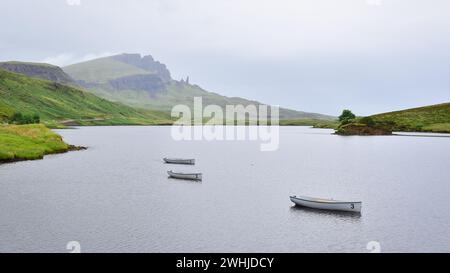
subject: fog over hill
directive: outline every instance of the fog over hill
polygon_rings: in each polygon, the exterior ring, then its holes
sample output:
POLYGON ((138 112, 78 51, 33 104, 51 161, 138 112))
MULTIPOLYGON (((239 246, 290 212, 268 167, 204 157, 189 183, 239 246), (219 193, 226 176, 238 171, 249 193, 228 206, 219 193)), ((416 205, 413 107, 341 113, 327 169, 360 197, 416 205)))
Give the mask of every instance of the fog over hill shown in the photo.
MULTIPOLYGON (((121 54, 112 56, 100 58, 64 67, 64 71, 72 77, 79 84, 91 92, 107 99, 124 103, 131 106, 153 110, 170 111, 173 106, 180 104, 192 106, 194 101, 194 97, 202 97, 204 105, 208 105, 212 104, 220 106, 224 109, 225 105, 262 105, 265 103, 238 97, 228 97, 212 92, 210 92, 195 84, 189 83, 189 78, 178 80, 173 79, 170 72, 165 65, 156 60, 150 55, 142 56, 139 54, 121 54)), ((311 113, 283 108, 280 108, 280 119, 312 118, 317 119, 332 119, 333 117, 316 113, 311 113)))
POLYGON ((0 17, 1 26, 15 26, 0 28, 0 61, 15 60, 44 62, 62 66, 125 52, 139 52, 152 55, 170 68, 172 78, 180 79, 190 75, 190 82, 229 97, 237 96, 308 112, 317 112, 336 116, 346 107, 360 115, 368 115, 449 101, 449 83, 450 57, 448 50, 450 43, 450 1, 396 0, 371 1, 367 0, 245 0, 210 1, 206 0, 181 1, 177 0, 131 1, 119 0, 87 0, 75 1, 57 0, 23 1, 3 0, 1 6, 5 12, 0 17))

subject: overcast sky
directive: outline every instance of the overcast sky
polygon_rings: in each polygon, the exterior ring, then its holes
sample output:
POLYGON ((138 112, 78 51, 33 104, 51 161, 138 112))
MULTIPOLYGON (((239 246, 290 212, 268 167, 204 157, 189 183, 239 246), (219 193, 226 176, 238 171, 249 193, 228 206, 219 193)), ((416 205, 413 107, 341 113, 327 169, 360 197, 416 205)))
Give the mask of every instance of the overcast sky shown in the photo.
POLYGON ((239 96, 301 110, 337 115, 343 108, 349 108, 362 115, 450 101, 450 1, 444 0, 177 0, 0 0, 0 60, 44 61, 59 65, 65 65, 92 58, 123 52, 150 54, 168 66, 174 78, 190 76, 191 81, 208 90, 231 96, 239 96))

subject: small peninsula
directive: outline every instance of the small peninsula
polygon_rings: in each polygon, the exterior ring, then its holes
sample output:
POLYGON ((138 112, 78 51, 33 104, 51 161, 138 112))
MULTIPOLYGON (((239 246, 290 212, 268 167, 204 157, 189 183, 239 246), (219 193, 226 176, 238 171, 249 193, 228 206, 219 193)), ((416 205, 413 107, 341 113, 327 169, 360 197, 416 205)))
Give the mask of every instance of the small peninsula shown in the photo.
POLYGON ((341 126, 336 130, 336 134, 341 135, 359 135, 363 136, 376 135, 392 135, 392 131, 382 126, 370 126, 366 124, 356 122, 352 122, 352 123, 341 126))
POLYGON ((334 134, 347 136, 352 135, 368 136, 371 135, 392 135, 392 129, 394 124, 390 122, 377 122, 371 117, 357 117, 349 110, 344 110, 339 117, 340 123, 334 134))
POLYGON ((41 159, 46 155, 51 154, 64 153, 70 151, 87 149, 84 147, 79 147, 67 144, 63 140, 61 136, 52 131, 43 124, 28 124, 26 125, 0 125, 0 164, 4 163, 28 160, 34 160, 41 159))

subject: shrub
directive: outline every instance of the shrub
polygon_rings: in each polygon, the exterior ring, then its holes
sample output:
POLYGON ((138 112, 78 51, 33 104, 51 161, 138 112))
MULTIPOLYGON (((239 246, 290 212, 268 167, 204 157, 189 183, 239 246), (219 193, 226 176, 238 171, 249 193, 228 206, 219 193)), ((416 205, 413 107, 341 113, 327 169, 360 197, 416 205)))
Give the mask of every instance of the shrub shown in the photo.
POLYGON ((39 114, 34 114, 32 117, 32 123, 36 124, 40 123, 40 118, 39 114))
POLYGON ((9 123, 18 124, 18 125, 29 124, 33 124, 40 123, 40 117, 38 114, 30 115, 25 115, 19 112, 17 112, 13 114, 13 116, 9 119, 9 123))
POLYGON ((374 125, 376 124, 372 117, 364 117, 360 119, 359 122, 360 123, 364 124, 370 127, 376 126, 374 125))
POLYGON ((21 124, 19 123, 23 122, 23 117, 22 113, 18 112, 14 113, 13 115, 10 119, 10 123, 21 124))

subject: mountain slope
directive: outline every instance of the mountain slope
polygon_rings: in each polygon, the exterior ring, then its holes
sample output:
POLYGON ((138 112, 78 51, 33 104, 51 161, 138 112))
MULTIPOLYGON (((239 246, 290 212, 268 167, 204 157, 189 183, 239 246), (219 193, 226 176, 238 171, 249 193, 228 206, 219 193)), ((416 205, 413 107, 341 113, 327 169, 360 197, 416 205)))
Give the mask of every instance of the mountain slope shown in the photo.
POLYGON ((13 72, 25 75, 31 77, 39 78, 63 84, 70 85, 76 85, 75 81, 68 75, 59 67, 48 64, 40 63, 18 62, 0 62, 0 68, 13 72))
MULTIPOLYGON (((215 104, 223 107, 228 104, 235 105, 241 104, 245 106, 251 104, 262 105, 262 103, 241 98, 223 96, 215 93, 209 92, 196 85, 192 85, 186 80, 177 81, 172 79, 169 71, 164 64, 156 61, 150 56, 146 56, 142 57, 138 54, 123 54, 119 55, 97 59, 64 67, 64 71, 77 81, 77 83, 83 86, 93 93, 99 96, 107 99, 124 103, 131 106, 164 111, 170 111, 172 107, 178 104, 192 105, 194 96, 202 97, 204 105, 211 104, 215 104)), ((333 119, 333 117, 314 113, 310 113, 281 108, 280 111, 280 119, 286 119, 309 118, 320 119, 333 119)))
POLYGON ((434 105, 386 113, 371 116, 375 122, 379 123, 390 124, 393 128, 394 131, 405 131, 428 132, 441 132, 450 133, 450 103, 444 103, 442 104, 434 105))
POLYGON ((145 70, 115 60, 111 58, 101 58, 93 62, 85 62, 63 68, 65 72, 72 76, 74 78, 80 81, 83 81, 87 83, 107 83, 108 80, 122 77, 131 75, 142 74, 148 74, 145 70))
POLYGON ((169 119, 168 115, 160 112, 143 110, 137 110, 127 106, 100 98, 92 94, 73 87, 50 81, 33 78, 23 75, 0 69, 0 120, 6 120, 14 114, 18 112, 30 115, 35 114, 39 114, 42 122, 49 124, 58 124, 62 123, 79 124, 145 124, 166 123, 169 119))

